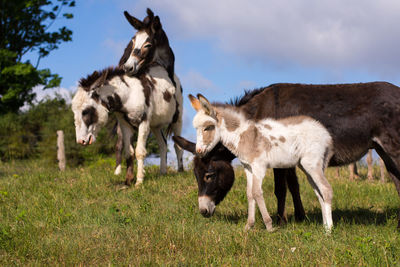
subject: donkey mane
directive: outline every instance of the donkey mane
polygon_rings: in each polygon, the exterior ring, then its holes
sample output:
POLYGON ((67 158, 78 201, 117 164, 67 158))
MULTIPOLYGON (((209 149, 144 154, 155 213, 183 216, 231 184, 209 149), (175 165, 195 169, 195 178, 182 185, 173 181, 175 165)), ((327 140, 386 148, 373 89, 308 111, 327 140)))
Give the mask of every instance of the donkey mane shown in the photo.
POLYGON ((118 67, 111 66, 109 67, 99 71, 95 71, 91 74, 90 74, 85 78, 81 78, 79 82, 79 86, 81 86, 85 91, 89 91, 91 86, 106 72, 107 72, 106 80, 110 80, 116 76, 120 76, 123 81, 123 76, 125 73, 123 69, 118 67))
POLYGON ((266 87, 263 87, 255 89, 245 89, 244 94, 241 96, 236 97, 226 102, 226 104, 237 107, 240 107, 246 104, 254 97, 266 90, 278 84, 276 84, 275 82, 275 84, 271 84, 266 87))

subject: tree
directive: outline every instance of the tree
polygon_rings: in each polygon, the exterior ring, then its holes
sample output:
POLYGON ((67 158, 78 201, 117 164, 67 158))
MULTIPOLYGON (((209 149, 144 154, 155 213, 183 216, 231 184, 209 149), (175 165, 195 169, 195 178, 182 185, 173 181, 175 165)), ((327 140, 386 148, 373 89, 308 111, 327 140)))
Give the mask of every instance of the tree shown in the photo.
POLYGON ((44 88, 51 88, 59 85, 61 81, 61 77, 56 74, 51 73, 50 69, 43 69, 39 70, 38 66, 41 58, 48 56, 51 51, 58 48, 60 43, 71 41, 72 31, 66 28, 65 26, 53 32, 49 31, 54 22, 62 16, 67 19, 71 19, 74 16, 70 13, 63 13, 62 9, 75 6, 75 0, 55 0, 51 1, 45 0, 0 0, 0 114, 11 112, 16 113, 26 103, 31 103, 35 96, 32 92, 32 88, 37 85, 44 85, 44 88), (34 67, 29 60, 23 62, 23 57, 29 52, 38 52, 38 58, 34 67))

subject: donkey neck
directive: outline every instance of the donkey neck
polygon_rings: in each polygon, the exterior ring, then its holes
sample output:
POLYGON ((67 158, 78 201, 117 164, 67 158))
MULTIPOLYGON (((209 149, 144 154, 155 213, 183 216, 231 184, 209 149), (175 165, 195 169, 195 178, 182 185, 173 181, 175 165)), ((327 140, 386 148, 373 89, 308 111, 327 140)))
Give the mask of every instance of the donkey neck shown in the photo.
POLYGON ((252 120, 246 119, 244 114, 237 108, 228 107, 228 108, 219 109, 217 113, 219 123, 220 135, 221 142, 241 161, 245 163, 251 164, 255 158, 259 157, 263 153, 271 150, 271 143, 269 139, 263 135, 259 128, 259 124, 252 120))
POLYGON ((234 155, 238 156, 239 152, 237 147, 232 146, 240 141, 241 137, 249 127, 254 127, 254 121, 245 120, 243 115, 238 109, 232 106, 226 106, 222 108, 217 108, 217 112, 218 126, 220 131, 221 137, 221 141, 234 155))

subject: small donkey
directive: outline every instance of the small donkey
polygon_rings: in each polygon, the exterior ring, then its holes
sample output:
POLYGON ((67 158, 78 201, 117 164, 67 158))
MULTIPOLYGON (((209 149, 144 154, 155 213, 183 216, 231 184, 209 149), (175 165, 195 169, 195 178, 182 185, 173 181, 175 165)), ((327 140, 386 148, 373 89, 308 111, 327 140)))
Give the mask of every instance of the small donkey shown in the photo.
MULTIPOLYGON (((324 170, 333 154, 332 139, 327 130, 317 121, 309 117, 304 116, 290 117, 278 120, 270 119, 265 119, 257 121, 247 119, 238 109, 230 105, 216 105, 212 106, 204 96, 198 94, 197 98, 191 95, 189 97, 192 106, 197 112, 193 120, 193 125, 196 129, 197 134, 196 151, 200 156, 204 156, 214 148, 218 142, 222 142, 241 162, 244 166, 247 179, 248 219, 245 229, 247 230, 254 226, 255 220, 255 203, 259 208, 265 225, 268 231, 273 231, 272 220, 266 208, 263 196, 262 181, 268 168, 289 168, 298 165, 306 174, 309 182, 313 188, 321 205, 324 226, 326 230, 330 231, 333 225, 331 211, 331 206, 333 194, 331 186, 324 176, 324 170)), ((216 206, 209 199, 204 199, 198 203, 205 209, 212 209, 216 206)))

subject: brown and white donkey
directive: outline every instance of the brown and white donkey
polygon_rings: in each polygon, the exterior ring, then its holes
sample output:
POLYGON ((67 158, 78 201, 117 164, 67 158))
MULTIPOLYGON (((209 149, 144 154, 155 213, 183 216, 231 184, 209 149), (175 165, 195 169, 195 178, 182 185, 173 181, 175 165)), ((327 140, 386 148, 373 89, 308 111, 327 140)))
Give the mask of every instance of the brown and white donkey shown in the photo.
MULTIPOLYGON (((333 226, 331 208, 333 194, 332 189, 324 174, 324 170, 333 154, 332 138, 326 128, 310 117, 304 116, 297 116, 276 120, 269 118, 257 121, 248 118, 233 106, 228 105, 222 106, 212 106, 206 98, 199 94, 197 98, 189 94, 192 106, 197 112, 193 120, 193 125, 196 129, 197 138, 196 145, 196 151, 198 155, 202 156, 207 154, 220 142, 232 152, 241 162, 244 167, 247 179, 248 217, 246 229, 253 227, 255 222, 255 204, 259 207, 264 223, 268 231, 273 231, 272 220, 267 210, 263 197, 262 184, 267 168, 286 168, 298 166, 304 171, 319 200, 321 206, 324 226, 328 232, 333 226)), ((199 199, 200 209, 205 209, 210 213, 214 213, 215 205, 211 199, 204 197, 199 199)))

